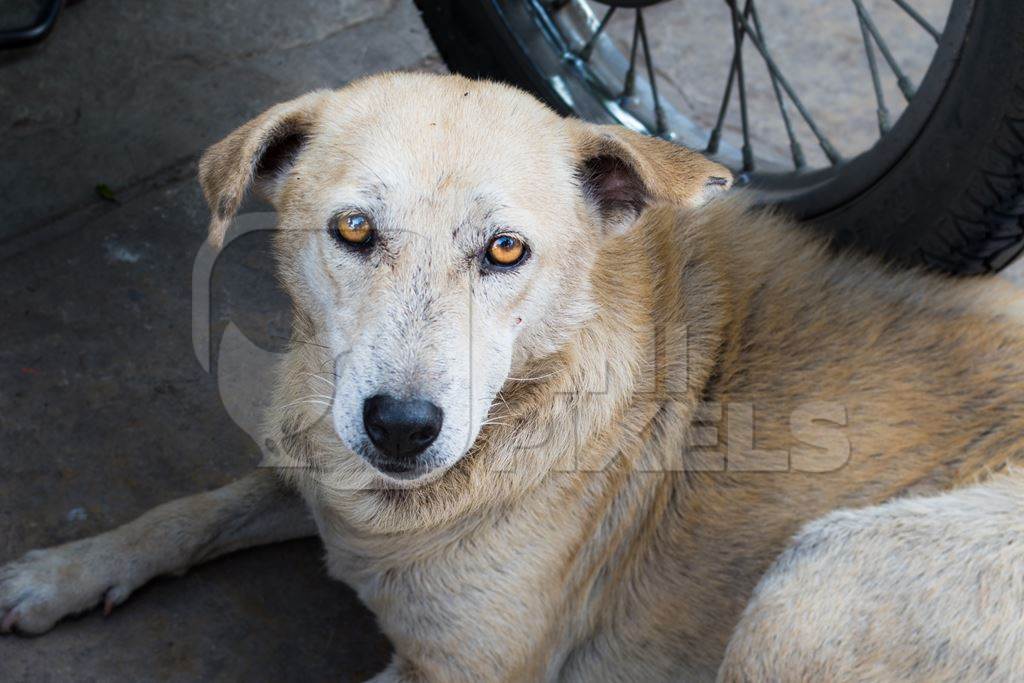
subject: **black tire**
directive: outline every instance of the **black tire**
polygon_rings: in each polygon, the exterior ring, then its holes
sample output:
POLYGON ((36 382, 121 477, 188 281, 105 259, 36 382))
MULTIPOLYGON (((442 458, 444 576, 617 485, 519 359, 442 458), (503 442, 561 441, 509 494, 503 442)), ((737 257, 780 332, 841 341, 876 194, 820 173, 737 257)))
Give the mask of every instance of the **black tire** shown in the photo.
MULTIPOLYGON (((904 265, 923 265, 955 274, 981 274, 1000 270, 1024 250, 1024 2, 1005 0, 976 0, 971 7, 963 44, 938 100, 917 134, 899 157, 854 197, 813 213, 793 209, 799 217, 828 232, 836 246, 862 248, 904 265)), ((416 0, 427 28, 450 70, 470 76, 503 80, 531 91, 558 111, 589 118, 588 112, 569 111, 561 99, 536 73, 529 58, 509 34, 491 0, 416 0)))

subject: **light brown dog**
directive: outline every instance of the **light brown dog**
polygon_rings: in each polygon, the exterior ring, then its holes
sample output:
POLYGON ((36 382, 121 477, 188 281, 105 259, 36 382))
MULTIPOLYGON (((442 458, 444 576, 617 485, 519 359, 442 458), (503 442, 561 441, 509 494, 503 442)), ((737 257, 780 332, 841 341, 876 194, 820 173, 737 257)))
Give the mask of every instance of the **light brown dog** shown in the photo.
POLYGON ((0 570, 2 630, 45 631, 64 615, 104 602, 111 607, 151 578, 239 548, 319 532, 331 574, 351 584, 376 615, 396 652, 380 681, 761 681, 1024 680, 1024 482, 1009 467, 1024 450, 1024 335, 1022 299, 995 281, 957 281, 885 268, 864 258, 831 254, 806 230, 750 206, 741 194, 716 197, 732 182, 726 169, 670 143, 558 117, 524 93, 501 85, 429 75, 385 75, 279 105, 236 131, 204 155, 199 175, 212 209, 211 241, 219 244, 248 187, 255 183, 279 211, 277 246, 281 278, 294 302, 294 343, 283 364, 268 425, 268 466, 224 489, 169 503, 106 535, 32 553, 0 570))

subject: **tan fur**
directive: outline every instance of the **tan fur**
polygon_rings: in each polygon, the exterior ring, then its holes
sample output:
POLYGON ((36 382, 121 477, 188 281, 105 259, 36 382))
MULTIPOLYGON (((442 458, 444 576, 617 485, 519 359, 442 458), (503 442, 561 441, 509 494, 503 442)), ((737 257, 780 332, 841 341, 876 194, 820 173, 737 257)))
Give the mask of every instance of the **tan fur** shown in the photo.
MULTIPOLYGON (((538 680, 714 680, 741 680, 1006 680, 1024 677, 1021 550, 1024 539, 1024 484, 1006 465, 1020 459, 1024 442, 1022 299, 995 281, 954 281, 914 272, 894 272, 859 256, 830 254, 806 229, 750 206, 742 193, 708 202, 708 178, 728 172, 689 151, 623 131, 560 119, 516 90, 454 77, 389 75, 281 105, 233 134, 204 157, 200 175, 215 213, 211 240, 220 241, 269 133, 282 127, 312 136, 295 166, 266 189, 282 217, 278 245, 283 281, 296 303, 295 344, 283 363, 268 426, 278 472, 304 495, 325 543, 330 573, 355 587, 395 646, 396 659, 379 680, 425 681, 538 680), (522 316, 485 423, 467 411, 469 448, 418 482, 395 482, 379 474, 339 439, 340 410, 326 416, 303 401, 336 345, 318 303, 345 275, 311 258, 309 226, 322 224, 325 200, 353 176, 401 167, 417 196, 403 216, 419 221, 427 237, 456 223, 459 196, 496 185, 532 227, 537 261, 529 283, 492 306, 484 323, 445 313, 471 335, 499 335, 522 316), (601 154, 620 159, 640 176, 653 206, 625 232, 594 210, 572 177, 574 169, 601 154)), ((358 301, 332 299, 362 331, 390 292, 380 282, 403 273, 403 256, 366 277, 358 301)), ((450 361, 425 329, 422 363, 445 368, 450 361)))

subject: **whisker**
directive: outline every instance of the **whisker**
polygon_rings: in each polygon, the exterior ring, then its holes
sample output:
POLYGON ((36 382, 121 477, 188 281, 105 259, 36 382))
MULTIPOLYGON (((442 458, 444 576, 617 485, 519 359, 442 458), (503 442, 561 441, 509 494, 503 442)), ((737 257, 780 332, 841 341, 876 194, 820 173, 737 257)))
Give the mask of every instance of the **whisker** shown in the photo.
POLYGON ((327 384, 333 389, 335 385, 334 381, 330 380, 323 376, 324 373, 318 373, 302 372, 299 374, 312 378, 317 379, 327 384))
POLYGON ((546 374, 523 378, 509 377, 505 378, 509 381, 519 381, 523 382, 530 381, 534 381, 545 378, 553 376, 558 373, 552 372, 546 374))
POLYGON ((321 344, 297 337, 284 337, 275 335, 271 335, 271 338, 285 341, 301 343, 326 349, 330 350, 330 347, 325 345, 321 344))
POLYGON ((333 401, 333 397, 321 395, 312 395, 305 397, 281 406, 282 409, 292 407, 297 405, 318 404, 326 406, 330 406, 333 401))
POLYGON ((336 150, 335 151, 346 155, 370 173, 379 181, 382 186, 386 187, 387 185, 381 176, 372 168, 352 153, 342 149, 336 150))
POLYGON ((500 399, 509 413, 513 412, 506 399, 503 397, 501 392, 496 393, 496 397, 500 399))
POLYGON ((319 406, 319 410, 327 412, 332 408, 329 404, 320 402, 301 402, 298 404, 291 404, 286 408, 296 408, 302 406, 319 406))

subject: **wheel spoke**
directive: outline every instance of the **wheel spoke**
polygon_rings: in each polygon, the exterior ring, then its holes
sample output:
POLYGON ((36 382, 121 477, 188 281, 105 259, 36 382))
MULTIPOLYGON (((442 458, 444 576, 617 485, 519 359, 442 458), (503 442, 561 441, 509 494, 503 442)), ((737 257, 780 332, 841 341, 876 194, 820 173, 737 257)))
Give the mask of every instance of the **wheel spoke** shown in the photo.
POLYGON ((884 135, 890 128, 890 115, 885 103, 878 66, 872 44, 872 40, 863 17, 858 13, 858 19, 870 72, 877 105, 877 116, 880 133, 884 135))
MULTIPOLYGON (((802 169, 806 166, 806 162, 803 150, 795 134, 776 75, 770 68, 769 74, 773 90, 790 144, 791 153, 796 171, 802 169)), ((766 42, 756 6, 751 3, 751 15, 758 37, 762 43, 766 42)))
POLYGON ((716 154, 719 149, 721 131, 728 106, 731 99, 731 93, 733 85, 737 60, 734 54, 723 95, 715 125, 709 136, 708 142, 704 151, 708 154, 716 154))
POLYGON ((861 0, 852 0, 861 21, 863 25, 870 33, 890 68, 896 76, 898 86, 908 102, 914 95, 914 88, 907 76, 903 73, 888 47, 863 4, 861 0))
MULTIPOLYGON (((749 121, 742 50, 742 46, 744 30, 739 20, 739 11, 736 5, 736 0, 726 0, 729 6, 732 17, 734 45, 739 45, 738 58, 736 65, 736 82, 738 87, 743 141, 742 147, 743 171, 753 171, 754 163, 749 131, 749 121)), ((749 13, 752 6, 752 0, 747 0, 743 12, 749 13)))
POLYGON ((773 74, 804 120, 817 140, 819 146, 832 164, 836 165, 842 161, 842 157, 820 129, 792 87, 781 72, 778 66, 758 36, 754 34, 748 21, 744 16, 740 16, 740 22, 750 41, 761 56, 769 70, 773 74))
MULTIPOLYGON (((568 56, 572 65, 609 104, 609 111, 631 126, 643 125, 653 135, 664 137, 670 133, 664 104, 659 93, 657 69, 645 23, 644 6, 654 3, 601 1, 607 7, 599 19, 581 2, 582 14, 568 13, 575 0, 527 0, 540 15, 562 54, 568 56), (620 6, 636 11, 627 67, 617 97, 615 85, 604 80, 607 67, 606 40, 597 48, 602 35, 608 35, 609 23, 620 6), (648 82, 638 85, 638 67, 641 51, 648 82), (647 87, 653 104, 653 122, 646 113, 647 87), (567 33, 558 25, 566 22, 569 28, 567 33), (566 10, 555 23, 554 14, 566 10), (631 114, 640 106, 644 113, 631 114)), ((754 132, 751 125, 750 96, 746 88, 749 73, 745 62, 744 41, 748 40, 766 65, 775 102, 787 136, 794 170, 799 173, 808 165, 798 134, 801 119, 832 166, 840 165, 844 160, 798 95, 769 50, 767 36, 754 0, 724 0, 730 11, 732 24, 733 54, 713 127, 707 137, 706 153, 719 155, 727 113, 732 105, 733 89, 737 91, 742 140, 742 172, 752 172, 759 163, 753 151, 754 132)), ((905 101, 915 96, 915 85, 901 67, 869 11, 866 0, 851 0, 854 6, 876 103, 878 130, 883 137, 890 132, 893 120, 886 101, 886 68, 891 71, 905 101)), ((889 11, 906 15, 937 42, 941 42, 943 34, 914 7, 914 0, 892 0, 898 9, 889 11)), ((736 150, 727 144, 730 165, 737 165, 736 150)), ((688 140, 691 128, 687 127, 677 132, 688 140)), ((770 174, 782 170, 774 167, 770 174)))
POLYGON ((939 42, 941 38, 941 33, 937 30, 918 12, 904 0, 892 0, 896 4, 927 32, 933 37, 936 42, 939 42))
POLYGON ((642 10, 637 9, 637 25, 643 50, 645 63, 652 95, 654 109, 656 128, 655 134, 659 136, 664 135, 667 131, 664 116, 664 112, 660 100, 657 88, 655 71, 644 23, 642 10))
POLYGON ((633 96, 635 91, 636 64, 640 34, 641 10, 637 8, 634 24, 633 36, 631 46, 629 67, 625 76, 624 81, 623 89, 619 97, 624 100, 633 96))
MULTIPOLYGON (((733 87, 740 59, 742 47, 742 34, 737 42, 734 30, 734 46, 732 59, 715 125, 710 134, 708 142, 704 151, 708 154, 714 154, 718 152, 721 136, 721 132, 732 94, 733 87)), ((745 13, 750 9, 749 1, 744 8, 745 13)), ((735 17, 732 23, 736 24, 735 17)))
POLYGON ((610 6, 593 34, 577 55, 585 61, 589 60, 597 40, 605 29, 609 21, 614 14, 617 8, 616 6, 610 6))

